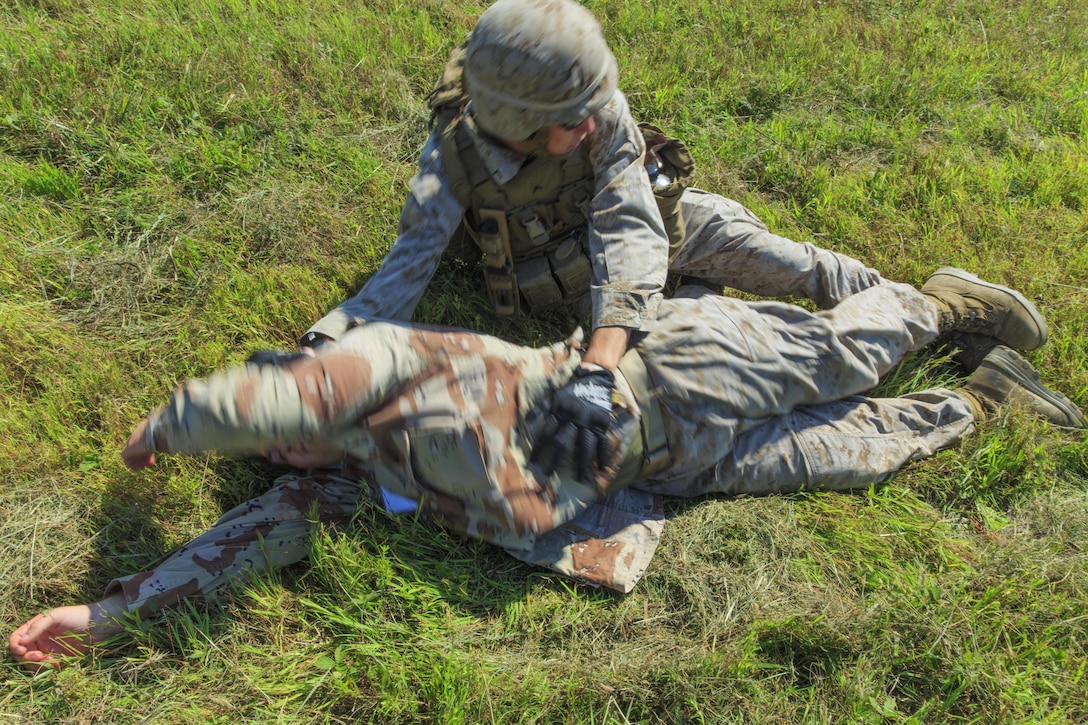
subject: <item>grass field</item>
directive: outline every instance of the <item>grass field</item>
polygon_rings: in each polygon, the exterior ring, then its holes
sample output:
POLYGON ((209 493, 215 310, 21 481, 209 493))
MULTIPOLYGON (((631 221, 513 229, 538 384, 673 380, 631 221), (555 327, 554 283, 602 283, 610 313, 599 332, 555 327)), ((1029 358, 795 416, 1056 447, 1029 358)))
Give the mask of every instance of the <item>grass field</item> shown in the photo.
MULTIPOLYGON (((967 440, 869 492, 670 503, 665 539, 644 581, 627 597, 587 589, 514 561, 496 549, 367 509, 352 535, 316 540, 310 563, 262 578, 222 603, 149 621, 89 661, 30 677, 8 660, 0 665, 0 722, 121 723, 1082 723, 1088 721, 1088 440, 1012 411, 967 440)), ((0 627, 5 634, 42 608, 96 598, 109 578, 143 569, 266 485, 277 468, 237 459, 167 457, 151 472, 128 473, 118 453, 132 426, 179 381, 268 346, 285 346, 371 275, 389 245, 429 117, 423 98, 484 2, 275 0, 4 0, 0 9, 0 627)), ((686 139, 698 160, 697 185, 745 202, 779 233, 860 257, 893 279, 918 284, 936 267, 953 263, 1026 292, 1049 319, 1051 342, 1030 356, 1048 382, 1088 407, 1088 5, 1070 0, 592 0, 621 65, 621 83, 636 114, 686 139)), ((567 334, 567 322, 498 323, 485 316, 474 284, 444 269, 418 311, 419 320, 472 326, 534 344, 567 334)), ((951 367, 933 357, 910 360, 882 388, 891 393, 950 379, 951 367)))

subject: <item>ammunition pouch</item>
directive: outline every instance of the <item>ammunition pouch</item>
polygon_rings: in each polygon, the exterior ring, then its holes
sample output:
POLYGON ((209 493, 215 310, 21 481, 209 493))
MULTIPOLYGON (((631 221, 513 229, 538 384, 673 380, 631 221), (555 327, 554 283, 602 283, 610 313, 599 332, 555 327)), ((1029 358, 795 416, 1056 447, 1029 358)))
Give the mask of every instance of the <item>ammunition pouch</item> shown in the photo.
POLYGON ((518 291, 524 298, 529 309, 545 309, 559 305, 562 301, 562 295, 553 277, 546 257, 541 256, 525 260, 517 264, 515 268, 518 281, 518 291))
POLYGON ((551 249, 541 254, 514 263, 519 290, 527 306, 533 310, 545 310, 571 303, 588 293, 592 276, 591 263, 581 238, 572 236, 562 241, 551 249))
POLYGON ((503 212, 492 209, 480 209, 480 216, 483 221, 475 235, 476 242, 483 255, 485 285, 496 313, 503 316, 519 313, 522 301, 531 310, 545 310, 572 303, 588 293, 592 276, 592 269, 586 246, 584 230, 556 243, 546 245, 536 253, 514 260, 511 253, 507 220, 503 212))
POLYGON ((502 211, 485 209, 481 213, 482 222, 476 234, 476 241, 483 255, 485 283, 493 306, 497 314, 507 316, 516 314, 519 310, 518 286, 510 252, 506 216, 502 211))
POLYGON ((658 178, 652 180, 655 199, 669 240, 669 260, 673 259, 685 240, 685 229, 680 200, 684 190, 690 186, 695 167, 694 159, 682 140, 668 136, 656 125, 640 122, 639 127, 643 134, 647 148, 645 164, 657 166, 658 178), (666 179, 669 183, 653 183, 657 179, 666 179))

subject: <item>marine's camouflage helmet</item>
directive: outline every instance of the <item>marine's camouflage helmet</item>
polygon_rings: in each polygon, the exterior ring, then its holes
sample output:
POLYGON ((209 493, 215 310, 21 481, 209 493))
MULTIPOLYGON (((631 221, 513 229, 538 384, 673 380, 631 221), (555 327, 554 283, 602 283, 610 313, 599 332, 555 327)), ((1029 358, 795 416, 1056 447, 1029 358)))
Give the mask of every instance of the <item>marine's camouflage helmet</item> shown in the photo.
POLYGON ((589 11, 572 0, 499 0, 481 15, 468 38, 462 82, 470 100, 476 122, 482 130, 500 138, 515 140, 525 140, 542 127, 554 125, 574 126, 600 110, 611 98, 617 87, 618 75, 616 62, 604 38, 601 26, 589 11))

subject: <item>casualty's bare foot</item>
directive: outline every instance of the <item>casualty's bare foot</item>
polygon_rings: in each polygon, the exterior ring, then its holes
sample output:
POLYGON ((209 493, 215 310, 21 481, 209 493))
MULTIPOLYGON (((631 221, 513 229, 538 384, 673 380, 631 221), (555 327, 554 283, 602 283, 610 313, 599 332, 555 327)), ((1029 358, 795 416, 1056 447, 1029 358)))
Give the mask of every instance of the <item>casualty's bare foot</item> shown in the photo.
POLYGON ((123 630, 117 619, 124 613, 124 600, 119 594, 99 602, 58 607, 43 614, 36 615, 18 628, 9 637, 9 648, 17 661, 34 670, 50 666, 59 668, 64 658, 89 652, 97 643, 123 630))

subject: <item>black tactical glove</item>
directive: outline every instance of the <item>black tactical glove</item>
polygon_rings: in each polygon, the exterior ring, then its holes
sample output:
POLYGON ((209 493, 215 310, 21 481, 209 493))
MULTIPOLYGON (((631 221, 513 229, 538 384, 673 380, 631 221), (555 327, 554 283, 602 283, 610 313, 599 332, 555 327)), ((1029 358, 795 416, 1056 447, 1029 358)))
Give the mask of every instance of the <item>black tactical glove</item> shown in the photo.
POLYGON ((574 460, 578 480, 589 483, 593 481, 595 472, 603 469, 608 460, 609 450, 607 434, 611 421, 614 374, 607 370, 578 368, 566 384, 554 392, 551 408, 531 458, 549 475, 555 471, 564 456, 574 460))

